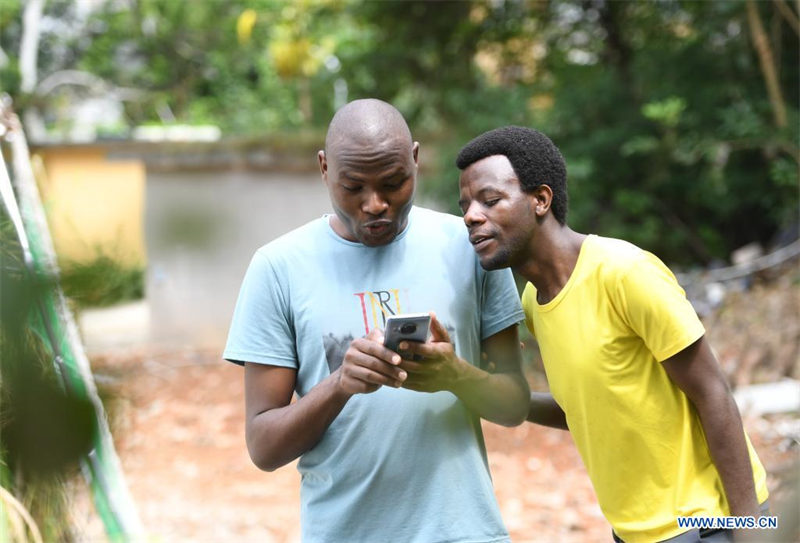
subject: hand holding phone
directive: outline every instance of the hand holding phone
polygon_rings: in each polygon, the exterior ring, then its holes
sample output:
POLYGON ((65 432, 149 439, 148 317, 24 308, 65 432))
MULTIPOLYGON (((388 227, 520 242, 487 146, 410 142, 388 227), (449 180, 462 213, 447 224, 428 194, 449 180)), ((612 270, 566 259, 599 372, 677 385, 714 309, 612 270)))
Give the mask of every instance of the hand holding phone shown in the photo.
POLYGON ((414 341, 424 343, 428 337, 430 325, 430 315, 427 313, 412 313, 410 314, 398 315, 390 316, 386 322, 384 337, 384 345, 391 350, 397 352, 400 341, 414 341))

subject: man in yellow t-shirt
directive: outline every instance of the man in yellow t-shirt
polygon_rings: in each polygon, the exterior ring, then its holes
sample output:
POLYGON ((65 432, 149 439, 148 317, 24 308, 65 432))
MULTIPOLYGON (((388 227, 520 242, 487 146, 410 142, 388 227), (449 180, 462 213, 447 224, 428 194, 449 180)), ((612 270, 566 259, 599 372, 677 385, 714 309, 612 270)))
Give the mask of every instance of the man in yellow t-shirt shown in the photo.
POLYGON ((733 534, 722 529, 712 533, 679 527, 676 517, 760 516, 768 496, 765 472, 743 429, 741 419, 726 380, 708 344, 704 328, 671 271, 653 255, 625 241, 578 233, 567 226, 566 166, 558 149, 544 134, 528 128, 510 126, 490 131, 467 143, 456 160, 460 171, 460 203, 471 241, 485 270, 510 267, 528 281, 522 298, 527 324, 539 344, 551 393, 532 393, 528 421, 570 430, 594 486, 601 509, 613 527, 615 540, 631 543, 661 541, 727 541, 733 534))

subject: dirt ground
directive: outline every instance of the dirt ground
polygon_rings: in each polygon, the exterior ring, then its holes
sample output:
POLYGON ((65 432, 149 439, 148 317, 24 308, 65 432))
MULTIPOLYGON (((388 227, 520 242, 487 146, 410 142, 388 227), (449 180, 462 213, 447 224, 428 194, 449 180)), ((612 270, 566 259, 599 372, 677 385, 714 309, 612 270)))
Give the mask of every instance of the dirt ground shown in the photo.
MULTIPOLYGON (((186 351, 113 354, 92 357, 93 370, 107 399, 117 450, 130 488, 146 530, 146 541, 183 542, 250 541, 283 543, 299 541, 299 476, 293 464, 271 473, 261 472, 250 463, 244 440, 243 370, 220 359, 218 353, 186 351)), ((510 429, 484 422, 489 459, 502 514, 514 542, 565 542, 610 541, 610 528, 602 516, 584 469, 568 433, 527 424, 510 429)), ((781 508, 789 487, 796 487, 798 449, 794 440, 781 435, 780 427, 797 424, 797 416, 773 419, 745 418, 745 425, 769 472, 774 504, 781 508)), ((105 537, 82 484, 76 484, 75 517, 79 541, 105 541, 105 537)))

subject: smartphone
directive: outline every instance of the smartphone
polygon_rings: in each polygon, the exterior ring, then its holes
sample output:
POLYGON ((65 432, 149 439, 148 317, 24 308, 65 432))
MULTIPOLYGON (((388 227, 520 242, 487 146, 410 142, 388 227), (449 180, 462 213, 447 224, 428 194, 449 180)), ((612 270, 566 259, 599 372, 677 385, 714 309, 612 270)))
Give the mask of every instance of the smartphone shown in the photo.
POLYGON ((427 313, 411 313, 413 314, 396 315, 388 317, 385 327, 384 338, 384 345, 391 350, 397 352, 398 350, 398 344, 402 341, 408 341, 425 342, 428 338, 430 323, 430 315, 427 313))

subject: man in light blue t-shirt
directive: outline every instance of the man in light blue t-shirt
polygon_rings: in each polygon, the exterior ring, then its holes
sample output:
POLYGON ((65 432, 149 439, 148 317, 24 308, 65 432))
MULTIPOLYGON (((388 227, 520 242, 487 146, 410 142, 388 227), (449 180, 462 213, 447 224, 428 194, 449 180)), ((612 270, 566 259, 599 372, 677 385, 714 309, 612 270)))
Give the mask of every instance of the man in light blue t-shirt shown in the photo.
POLYGON ((246 440, 253 463, 269 472, 300 457, 302 537, 306 542, 508 542, 492 487, 479 417, 506 425, 520 424, 527 415, 529 390, 521 371, 517 324, 524 318, 510 270, 484 271, 477 260, 460 218, 413 206, 419 149, 399 111, 379 100, 358 100, 340 108, 331 122, 319 163, 335 213, 310 222, 259 249, 252 259, 239 294, 224 357, 245 366, 246 440), (388 315, 414 312, 433 312, 430 341, 413 349, 423 360, 406 360, 383 346, 382 330, 388 315))

